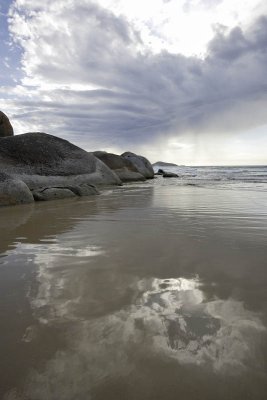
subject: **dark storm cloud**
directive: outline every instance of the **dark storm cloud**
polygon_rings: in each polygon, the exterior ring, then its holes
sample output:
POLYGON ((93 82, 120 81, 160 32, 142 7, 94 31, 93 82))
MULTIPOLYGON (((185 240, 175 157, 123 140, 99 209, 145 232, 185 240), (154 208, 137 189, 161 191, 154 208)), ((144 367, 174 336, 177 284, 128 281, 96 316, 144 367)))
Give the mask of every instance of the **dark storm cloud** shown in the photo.
POLYGON ((231 30, 231 31, 228 35, 218 32, 214 39, 211 42, 209 46, 210 54, 215 58, 225 60, 232 63, 235 59, 239 59, 248 55, 249 58, 252 54, 260 56, 266 56, 267 46, 267 19, 264 15, 263 17, 259 18, 256 23, 252 26, 248 32, 244 33, 240 27, 237 27, 231 30))
POLYGON ((124 148, 131 144, 151 142, 165 135, 189 132, 209 132, 213 134, 241 129, 245 126, 252 127, 267 122, 266 108, 267 102, 267 79, 266 75, 267 55, 267 19, 263 17, 257 20, 249 30, 243 31, 238 27, 227 33, 220 28, 209 45, 207 57, 203 60, 197 58, 171 54, 165 51, 159 54, 152 54, 143 48, 140 37, 124 18, 116 16, 110 12, 92 3, 85 3, 81 0, 75 4, 75 11, 70 7, 59 7, 54 18, 61 22, 52 26, 51 19, 45 20, 45 13, 29 23, 32 37, 25 41, 19 34, 15 22, 13 26, 13 33, 24 48, 23 66, 29 78, 37 78, 39 82, 69 85, 81 85, 85 89, 53 89, 30 90, 31 100, 21 99, 17 105, 20 110, 16 116, 17 120, 26 121, 41 130, 67 137, 75 142, 82 140, 90 146, 95 143, 104 148, 106 143, 119 144, 124 148), (93 85, 101 87, 95 90, 86 90, 86 85, 93 85), (37 25, 43 16, 42 25, 37 25), (49 101, 45 100, 48 95, 49 101))

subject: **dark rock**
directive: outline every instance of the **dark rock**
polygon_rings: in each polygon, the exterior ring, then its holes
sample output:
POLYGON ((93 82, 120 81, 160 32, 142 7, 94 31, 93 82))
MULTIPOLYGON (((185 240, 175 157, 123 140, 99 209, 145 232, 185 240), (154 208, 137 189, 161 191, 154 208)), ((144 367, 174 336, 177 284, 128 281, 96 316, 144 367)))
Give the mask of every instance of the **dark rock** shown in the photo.
POLYGON ((34 201, 33 195, 26 184, 20 180, 13 177, 5 173, 0 172, 0 206, 4 206, 11 205, 31 203, 34 201))
POLYGON ((170 172, 164 172, 164 174, 162 176, 165 178, 179 177, 176 173, 170 172))
POLYGON ((55 199, 59 199, 71 197, 82 196, 87 196, 99 194, 99 193, 95 186, 93 185, 87 184, 85 183, 78 186, 60 187, 40 188, 32 191, 33 196, 36 201, 43 201, 55 199))
POLYGON ((134 164, 128 159, 118 155, 112 153, 108 153, 103 151, 97 151, 92 153, 103 162, 118 175, 122 182, 140 181, 144 181, 145 177, 141 174, 138 171, 134 164))
POLYGON ((103 163, 93 155, 63 139, 43 133, 29 133, 1 139, 0 154, 0 170, 17 177, 23 181, 32 189, 43 187, 47 187, 78 186, 84 183, 103 185, 112 185, 121 184, 119 178, 103 163))
POLYGON ((93 152, 94 156, 98 157, 96 158, 101 158, 102 155, 107 154, 109 154, 105 151, 95 151, 93 152))
POLYGON ((157 175, 160 175, 164 177, 165 178, 177 177, 179 176, 175 173, 166 171, 162 169, 158 169, 157 175))
POLYGON ((73 186, 69 187, 70 190, 78 196, 87 196, 99 194, 99 192, 95 186, 90 184, 84 183, 78 186, 73 186))
POLYGON ((67 188, 61 187, 55 188, 57 187, 52 187, 50 188, 45 188, 37 190, 33 190, 32 195, 33 193, 34 200, 39 201, 44 201, 56 199, 60 199, 72 197, 76 197, 75 193, 69 189, 67 188))
POLYGON ((110 168, 113 170, 120 169, 126 167, 130 170, 134 172, 138 172, 136 168, 133 164, 133 163, 126 159, 121 156, 112 153, 108 153, 103 151, 97 151, 93 153, 93 154, 102 161, 110 168))
POLYGON ((3 137, 13 136, 14 135, 13 128, 7 116, 1 111, 0 112, 0 138, 3 137))
POLYGON ((147 179, 155 178, 154 177, 154 172, 153 168, 151 164, 145 157, 137 155, 133 153, 129 152, 122 153, 122 157, 130 161, 134 165, 138 172, 142 175, 147 179))

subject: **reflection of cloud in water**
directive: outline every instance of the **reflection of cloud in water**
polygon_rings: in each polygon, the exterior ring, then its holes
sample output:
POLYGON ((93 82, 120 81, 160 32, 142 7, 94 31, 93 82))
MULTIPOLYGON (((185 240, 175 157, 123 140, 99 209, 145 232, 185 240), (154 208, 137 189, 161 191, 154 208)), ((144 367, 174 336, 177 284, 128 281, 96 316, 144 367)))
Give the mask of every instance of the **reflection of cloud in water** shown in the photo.
MULTIPOLYGON (((71 312, 71 318, 75 317, 71 311, 75 305, 81 301, 83 288, 77 282, 77 275, 75 278, 74 274, 78 275, 78 279, 80 279, 78 272, 79 265, 88 265, 90 258, 102 254, 103 252, 100 247, 91 245, 84 248, 64 247, 56 243, 50 246, 48 254, 46 245, 43 250, 39 252, 34 261, 39 265, 38 278, 39 288, 36 298, 31 301, 34 309, 41 309, 49 307, 49 319, 42 318, 42 322, 51 322, 51 318, 53 319, 64 318, 68 319, 71 312), (78 290, 80 287, 81 291, 78 290)), ((42 250, 42 245, 39 249, 42 250)))
POLYGON ((40 399, 78 399, 89 398, 90 391, 99 384, 134 373, 142 373, 135 368, 135 361, 149 356, 176 360, 180 365, 189 364, 211 367, 218 373, 235 374, 250 368, 256 368, 255 347, 259 349, 261 336, 265 329, 257 315, 245 309, 241 302, 230 299, 226 301, 222 300, 205 301, 205 297, 198 279, 145 279, 135 283, 136 297, 135 303, 120 310, 97 318, 77 319, 83 299, 86 283, 83 279, 77 280, 74 292, 71 280, 66 280, 62 283, 66 290, 72 287, 70 293, 74 296, 68 300, 72 308, 50 288, 59 284, 52 273, 44 272, 41 266, 40 288, 37 296, 32 305, 37 308, 42 304, 54 304, 53 308, 47 308, 46 321, 55 324, 68 320, 71 322, 66 330, 69 342, 67 349, 59 351, 47 364, 45 370, 41 373, 34 372, 29 378, 28 391, 29 398, 40 399))
POLYGON ((181 363, 193 363, 198 365, 209 364, 217 371, 232 372, 249 365, 253 360, 254 353, 250 353, 257 340, 256 335, 264 331, 264 327, 256 315, 252 312, 245 310, 242 303, 230 299, 226 301, 220 300, 205 302, 204 294, 201 290, 198 279, 189 280, 181 278, 165 280, 154 279, 151 284, 151 288, 141 297, 139 306, 132 316, 138 324, 134 326, 151 336, 151 345, 156 349, 177 360, 181 363))
MULTIPOLYGON (((156 357, 160 362, 166 360, 176 360, 179 365, 192 365, 212 368, 216 373, 234 374, 256 368, 261 361, 257 359, 256 351, 260 352, 260 341, 265 329, 256 313, 245 309, 242 302, 231 299, 225 300, 215 299, 211 301, 206 299, 198 277, 191 279, 180 278, 139 280, 131 275, 124 273, 110 262, 102 268, 101 257, 106 255, 100 247, 91 245, 83 246, 78 242, 68 242, 67 238, 62 243, 54 241, 32 245, 24 243, 11 250, 14 255, 24 254, 37 265, 37 293, 30 299, 35 315, 40 322, 55 327, 64 322, 64 332, 67 342, 65 349, 56 352, 53 358, 47 362, 43 371, 35 371, 29 374, 25 398, 38 400, 51 399, 90 399, 90 394, 97 386, 114 379, 135 375, 142 374, 142 360, 156 357), (125 294, 131 288, 131 296, 125 300, 125 294)), ((37 340, 39 330, 35 327, 29 327, 22 339, 26 343, 37 340)))
POLYGON ((87 267, 90 263, 92 258, 105 253, 99 246, 89 245, 83 247, 79 246, 62 244, 58 243, 55 239, 50 239, 42 244, 17 243, 16 248, 9 251, 11 255, 19 257, 22 254, 27 257, 28 262, 33 261, 37 266, 37 277, 38 287, 37 294, 34 293, 34 298, 30 294, 32 307, 39 317, 44 314, 44 318, 40 318, 40 322, 45 323, 52 322, 61 318, 74 318, 74 314, 70 310, 82 299, 84 287, 82 284, 82 278, 79 272, 79 268, 87 267))

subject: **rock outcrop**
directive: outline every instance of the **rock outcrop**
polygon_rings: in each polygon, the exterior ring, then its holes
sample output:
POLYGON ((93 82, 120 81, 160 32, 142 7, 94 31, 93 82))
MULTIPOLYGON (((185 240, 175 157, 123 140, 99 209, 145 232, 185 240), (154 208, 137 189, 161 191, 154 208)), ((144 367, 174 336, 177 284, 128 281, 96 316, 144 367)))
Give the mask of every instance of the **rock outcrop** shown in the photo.
POLYGON ((160 175, 164 177, 164 178, 179 177, 178 174, 168 171, 166 171, 162 169, 158 169, 157 173, 154 174, 156 175, 160 175))
POLYGON ((28 187, 24 182, 5 173, 0 172, 0 205, 11 205, 31 203, 34 201, 33 195, 28 187))
POLYGON ((164 171, 165 172, 161 175, 165 178, 179 177, 176 173, 164 171))
POLYGON ((157 175, 164 175, 162 174, 167 173, 162 169, 158 169, 157 173, 154 174, 157 175))
POLYGON ((116 173, 121 180, 123 182, 140 181, 144 181, 146 178, 140 173, 138 171, 134 164, 128 159, 118 155, 112 153, 108 153, 103 151, 97 151, 93 153, 93 154, 108 166, 112 170, 116 173))
MULTIPOLYGON (((23 184, 24 188, 28 188, 33 200, 33 193, 36 200, 42 200, 67 197, 76 195, 80 196, 94 194, 98 193, 93 185, 120 185, 121 182, 117 175, 95 156, 76 146, 67 141, 51 135, 37 132, 38 133, 28 133, 11 137, 5 137, 1 139, 0 152, 0 171, 7 175, 15 181, 17 186, 23 184)), ((0 205, 5 205, 8 203, 3 198, 0 205)), ((3 196, 5 192, 1 189, 3 196)), ((11 187, 11 181, 8 185, 11 187)))
POLYGON ((118 177, 103 163, 91 154, 63 139, 48 134, 36 132, 38 133, 28 133, 2 139, 0 149, 0 165, 1 171, 20 177, 31 189, 42 186, 49 186, 53 184, 60 186, 77 185, 84 183, 103 185, 116 184, 121 183, 118 177))
POLYGON ((13 130, 8 130, 9 122, 7 117, 1 112, 0 117, 3 118, 0 145, 0 205, 7 205, 29 203, 35 201, 42 201, 72 197, 94 195, 99 193, 96 186, 107 185, 120 185, 124 182, 139 181, 154 177, 154 171, 149 161, 145 158, 129 152, 124 153, 120 156, 112 153, 101 152, 89 153, 65 140, 45 133, 34 132, 13 136, 13 130))
POLYGON ((151 164, 145 157, 137 155, 133 153, 129 152, 124 152, 121 156, 126 159, 130 161, 134 165, 138 172, 142 175, 147 179, 151 179, 154 178, 154 172, 153 168, 151 164))
POLYGON ((1 111, 0 112, 0 138, 5 137, 12 136, 14 135, 13 128, 7 116, 1 111))

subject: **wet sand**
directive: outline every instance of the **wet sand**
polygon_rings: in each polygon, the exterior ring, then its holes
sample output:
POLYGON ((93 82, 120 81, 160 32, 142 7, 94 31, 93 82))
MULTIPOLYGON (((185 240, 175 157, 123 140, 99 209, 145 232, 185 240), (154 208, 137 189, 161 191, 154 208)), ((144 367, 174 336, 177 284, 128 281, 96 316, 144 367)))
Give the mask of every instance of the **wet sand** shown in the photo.
POLYGON ((221 400, 267 399, 267 276, 266 272, 267 246, 267 192, 261 192, 193 187, 175 187, 161 186, 155 181, 116 189, 95 197, 44 203, 0 209, 1 232, 0 237, 0 315, 1 321, 0 398, 11 400, 36 400, 139 399, 221 400))

